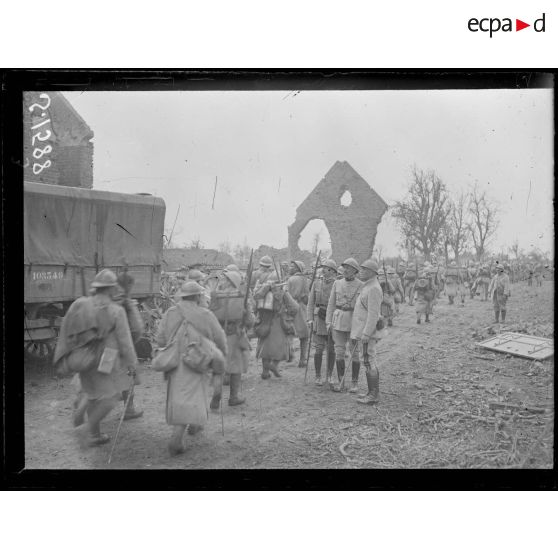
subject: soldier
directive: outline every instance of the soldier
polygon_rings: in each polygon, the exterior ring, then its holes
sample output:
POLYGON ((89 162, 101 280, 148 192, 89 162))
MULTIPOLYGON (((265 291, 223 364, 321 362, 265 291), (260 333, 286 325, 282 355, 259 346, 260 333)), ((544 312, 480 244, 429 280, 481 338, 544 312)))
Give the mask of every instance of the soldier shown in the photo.
POLYGON ((326 320, 327 308, 331 290, 336 277, 337 266, 334 260, 328 258, 322 266, 322 277, 316 279, 310 292, 307 310, 307 315, 308 325, 313 324, 314 345, 315 349, 314 358, 315 376, 316 374, 315 384, 319 386, 323 385, 321 378, 321 371, 324 349, 326 349, 327 361, 326 382, 331 385, 331 380, 335 356, 331 335, 326 326, 326 320))
POLYGON ((299 339, 300 347, 300 355, 298 367, 305 367, 307 356, 307 344, 309 332, 306 319, 309 290, 307 278, 303 275, 304 271, 304 264, 300 261, 291 261, 289 269, 290 276, 287 281, 286 289, 298 304, 298 311, 294 319, 294 327, 296 335, 299 339))
POLYGON ((74 424, 79 427, 83 424, 85 412, 87 412, 87 420, 81 433, 85 435, 84 442, 90 446, 97 446, 108 442, 111 438, 100 430, 101 422, 115 406, 130 385, 130 375, 137 383, 136 374, 137 359, 128 322, 124 308, 112 300, 118 285, 116 276, 110 269, 104 269, 96 275, 91 285, 95 290, 91 297, 82 297, 73 302, 63 320, 54 356, 54 365, 63 358, 93 339, 98 338, 103 340, 104 354, 112 355, 113 362, 109 372, 99 372, 100 363, 91 369, 79 373, 79 383, 87 399, 84 409, 78 411, 80 416, 74 415, 74 424))
POLYGON ((413 289, 416 294, 417 306, 416 312, 417 316, 417 324, 421 324, 421 320, 422 314, 425 314, 425 322, 430 322, 429 316, 431 312, 431 305, 435 292, 435 286, 433 281, 429 274, 431 270, 428 268, 424 268, 416 281, 413 289))
MULTIPOLYGON (((246 329, 251 327, 255 321, 252 305, 249 298, 247 308, 243 308, 245 293, 241 289, 241 276, 239 272, 225 269, 219 276, 219 281, 212 293, 210 309, 218 319, 220 325, 224 330, 227 337, 227 352, 223 385, 230 385, 230 396, 228 402, 229 406, 236 406, 244 403, 245 399, 240 397, 241 375, 246 373, 248 369, 249 355, 251 348, 247 335, 246 329)), ((214 385, 214 391, 210 406, 213 411, 219 409, 222 394, 221 385, 218 381, 214 385)))
POLYGON ((413 289, 415 282, 418 277, 418 266, 415 262, 415 266, 408 265, 405 271, 403 279, 404 291, 406 297, 408 297, 408 304, 413 307, 414 301, 414 294, 413 289))
POLYGON ((257 282, 262 276, 262 283, 264 283, 269 275, 272 273, 272 268, 273 262, 271 258, 266 255, 261 258, 259 262, 259 268, 253 272, 251 280, 250 288, 254 289, 257 282))
POLYGON ((543 281, 542 265, 539 263, 537 263, 534 268, 534 272, 533 276, 535 280, 535 283, 536 287, 542 287, 543 281))
POLYGON ((478 275, 476 281, 476 291, 480 286, 481 292, 481 296, 483 301, 488 301, 488 289, 491 279, 490 269, 488 265, 483 265, 479 270, 478 275))
MULTIPOLYGON (((180 357, 178 367, 166 373, 167 386, 166 416, 167 424, 174 426, 168 448, 170 455, 174 456, 184 452, 183 437, 187 426, 189 435, 194 435, 202 430, 208 419, 208 401, 206 394, 209 379, 207 374, 192 370, 180 357)), ((159 347, 166 347, 179 329, 184 321, 188 322, 201 338, 211 341, 214 348, 211 353, 210 362, 214 385, 221 381, 219 377, 223 375, 227 348, 226 336, 217 319, 209 310, 200 304, 201 298, 205 295, 203 287, 194 281, 188 281, 182 285, 180 292, 181 300, 164 314, 155 339, 159 347)), ((184 336, 179 341, 179 351, 185 350, 182 345, 185 341, 184 336)))
POLYGON ((400 276, 396 272, 392 266, 387 266, 387 270, 388 278, 395 290, 394 296, 395 314, 398 315, 400 310, 400 303, 405 301, 405 295, 403 285, 400 276))
MULTIPOLYGON (((462 282, 462 277, 460 271, 455 262, 456 261, 451 260, 446 270, 445 275, 445 291, 448 297, 448 302, 449 306, 454 304, 454 299, 457 295, 461 293, 460 287, 462 282)), ((463 303, 463 296, 462 301, 463 303)))
POLYGON ((258 340, 256 358, 261 358, 263 371, 261 376, 264 380, 270 378, 270 370, 276 378, 281 376, 278 369, 278 363, 290 357, 289 336, 294 334, 294 328, 291 321, 298 312, 298 304, 284 288, 284 284, 280 283, 276 273, 272 272, 263 282, 261 276, 254 290, 254 298, 256 302, 258 315, 255 330, 258 340))
POLYGON ((356 339, 358 343, 365 369, 368 390, 366 394, 360 395, 356 402, 364 404, 373 404, 379 401, 379 372, 376 362, 377 329, 380 316, 380 310, 383 297, 383 293, 377 278, 378 270, 378 262, 372 259, 368 259, 361 264, 360 276, 363 282, 354 310, 351 328, 351 339, 356 339))
POLYGON ((383 298, 381 306, 381 316, 386 319, 388 326, 393 326, 393 319, 395 308, 394 298, 396 291, 395 287, 389 277, 388 268, 384 273, 384 266, 380 270, 378 277, 379 283, 382 289, 383 294, 383 298))
MULTIPOLYGON (((349 258, 342 263, 344 277, 335 281, 331 290, 326 315, 326 327, 331 330, 335 349, 337 373, 339 381, 345 376, 345 353, 347 344, 350 344, 350 353, 352 357, 352 383, 349 393, 356 393, 358 389, 358 382, 360 363, 356 340, 350 339, 351 325, 355 302, 359 294, 362 283, 356 276, 360 268, 355 258, 349 258)), ((335 387, 335 391, 341 391, 341 385, 335 387)))
POLYGON ((503 264, 496 264, 496 274, 491 281, 489 287, 489 292, 493 302, 495 314, 495 323, 499 323, 500 313, 502 323, 505 323, 506 313, 506 304, 507 300, 511 294, 509 277, 505 271, 503 264))
MULTIPOLYGON (((208 308, 209 306, 211 296, 209 289, 206 288, 204 284, 206 277, 199 269, 192 269, 189 273, 187 279, 189 281, 194 281, 202 287, 203 291, 203 296, 199 298, 199 303, 202 308, 208 308)), ((179 292, 179 299, 182 298, 179 292)))

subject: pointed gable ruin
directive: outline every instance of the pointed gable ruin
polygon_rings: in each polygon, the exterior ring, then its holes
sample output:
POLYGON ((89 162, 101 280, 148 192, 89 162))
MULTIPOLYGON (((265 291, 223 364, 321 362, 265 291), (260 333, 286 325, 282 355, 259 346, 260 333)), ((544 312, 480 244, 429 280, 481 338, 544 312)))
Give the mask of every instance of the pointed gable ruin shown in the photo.
POLYGON ((330 234, 333 258, 339 264, 349 257, 355 257, 359 263, 371 256, 376 236, 377 227, 388 207, 386 203, 348 163, 337 161, 297 209, 295 221, 288 229, 290 258, 296 259, 300 253, 298 243, 301 233, 309 222, 314 219, 323 219, 330 234), (342 198, 346 191, 350 193, 351 203, 347 206, 342 205, 342 198))

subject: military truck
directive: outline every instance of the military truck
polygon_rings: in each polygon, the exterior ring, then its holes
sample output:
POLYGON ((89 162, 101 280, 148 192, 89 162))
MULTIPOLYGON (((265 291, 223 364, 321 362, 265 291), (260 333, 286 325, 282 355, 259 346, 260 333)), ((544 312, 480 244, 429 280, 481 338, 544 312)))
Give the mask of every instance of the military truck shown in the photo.
POLYGON ((164 200, 149 194, 128 194, 30 182, 24 182, 24 348, 30 354, 46 358, 52 353, 62 319, 70 304, 77 298, 88 294, 90 284, 97 272, 108 267, 117 273, 125 271, 135 279, 131 294, 139 302, 149 305, 160 292, 165 209, 164 200))

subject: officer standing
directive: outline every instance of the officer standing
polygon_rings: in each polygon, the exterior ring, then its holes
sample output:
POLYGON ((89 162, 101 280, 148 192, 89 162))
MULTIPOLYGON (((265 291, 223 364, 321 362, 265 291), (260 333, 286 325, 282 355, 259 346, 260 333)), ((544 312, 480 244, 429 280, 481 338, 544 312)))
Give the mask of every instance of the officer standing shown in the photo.
POLYGON ((505 323, 506 313, 506 306, 507 300, 511 294, 509 275, 505 272, 503 264, 496 264, 496 274, 491 281, 489 288, 490 295, 493 301, 495 316, 495 323, 499 323, 500 314, 502 323, 505 323))
POLYGON ((289 269, 290 276, 287 281, 287 285, 286 289, 298 304, 298 310, 293 323, 296 336, 299 338, 300 348, 300 354, 298 367, 306 367, 307 347, 308 337, 309 333, 306 319, 309 290, 307 278, 303 275, 304 271, 304 263, 301 261, 291 261, 289 269))
POLYGON ((382 290, 377 278, 378 272, 378 262, 372 259, 368 259, 361 264, 360 276, 363 282, 355 307, 351 329, 351 338, 357 340, 364 364, 368 390, 366 394, 360 395, 356 402, 364 404, 373 404, 379 401, 379 372, 376 362, 377 329, 383 295, 382 290))
POLYGON ((307 312, 308 325, 313 324, 314 344, 315 349, 314 358, 315 376, 316 374, 315 384, 319 386, 323 385, 321 378, 321 371, 324 349, 326 349, 327 361, 326 382, 331 385, 331 379, 335 357, 331 335, 326 326, 326 318, 328 302, 333 284, 336 279, 337 265, 333 259, 327 259, 322 266, 322 277, 316 279, 312 287, 309 297, 307 312))
MULTIPOLYGON (((337 374, 340 382, 345 374, 345 352, 348 344, 352 358, 352 382, 350 392, 355 394, 358 390, 358 382, 360 363, 356 340, 351 340, 350 336, 353 313, 356 299, 363 283, 356 277, 360 269, 358 262, 353 258, 348 258, 343 262, 342 267, 344 277, 335 281, 331 290, 326 315, 326 328, 331 329, 335 350, 337 374)), ((340 384, 334 391, 341 391, 340 384)))

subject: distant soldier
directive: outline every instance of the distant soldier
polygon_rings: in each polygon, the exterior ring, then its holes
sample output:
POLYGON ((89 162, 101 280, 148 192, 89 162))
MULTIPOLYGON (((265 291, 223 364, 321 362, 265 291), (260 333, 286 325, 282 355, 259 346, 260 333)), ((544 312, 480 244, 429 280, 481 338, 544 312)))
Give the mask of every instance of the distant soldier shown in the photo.
POLYGON ((100 372, 101 362, 92 368, 78 372, 80 387, 86 397, 85 408, 77 410, 79 417, 74 413, 74 426, 82 426, 86 412, 87 421, 84 427, 85 441, 88 446, 97 446, 108 442, 111 438, 100 430, 101 422, 115 406, 131 383, 130 375, 136 384, 136 374, 137 358, 125 309, 120 305, 113 301, 118 285, 116 276, 110 269, 103 269, 96 276, 91 285, 95 293, 90 297, 82 297, 73 302, 63 320, 54 356, 54 364, 71 355, 77 356, 84 347, 96 339, 102 339, 104 350, 107 356, 107 370, 100 372))
POLYGON ((416 294, 417 308, 416 307, 417 320, 417 324, 421 324, 421 318, 424 313, 425 316, 425 322, 430 322, 429 316, 431 312, 431 306, 435 293, 435 287, 433 279, 429 274, 429 268, 424 268, 416 281, 413 289, 416 294))
POLYGON ((272 271, 273 260, 267 255, 261 258, 259 262, 259 268, 253 272, 251 280, 250 288, 254 289, 257 282, 261 278, 263 284, 267 279, 267 277, 271 275, 272 271))
POLYGON ((307 345, 309 333, 307 322, 307 308, 309 293, 309 287, 307 278, 303 275, 304 271, 304 263, 301 261, 291 261, 289 269, 290 276, 287 281, 286 289, 298 304, 298 311, 294 319, 294 327, 296 336, 299 338, 300 348, 300 354, 298 367, 305 367, 307 356, 307 345))
POLYGON ((405 301, 405 294, 402 282, 400 276, 396 272, 392 266, 387 266, 387 270, 388 278, 395 290, 394 296, 394 300, 395 314, 399 314, 400 310, 400 303, 405 301))
POLYGON ((418 277, 418 265, 415 263, 414 267, 410 263, 407 266, 403 279, 404 292, 410 306, 413 306, 414 302, 414 294, 413 289, 415 282, 418 277))
MULTIPOLYGON (((187 426, 189 435, 194 435, 202 430, 208 419, 208 399, 206 395, 209 381, 208 373, 193 370, 185 363, 184 358, 179 358, 178 367, 164 374, 167 381, 166 419, 168 424, 174 426, 168 448, 171 457, 184 452, 183 437, 187 426)), ((181 300, 164 314, 157 333, 156 340, 159 347, 166 347, 186 321, 199 338, 209 340, 212 348, 210 357, 210 370, 214 378, 214 383, 219 382, 224 370, 227 345, 225 333, 213 313, 199 304, 205 294, 202 286, 192 280, 182 284, 180 292, 181 300)), ((178 349, 182 355, 186 348, 184 344, 190 340, 189 334, 180 337, 177 341, 179 344, 178 349)))
POLYGON ((307 310, 307 316, 308 324, 313 323, 313 333, 315 352, 314 351, 315 385, 322 386, 321 371, 324 349, 326 350, 327 360, 326 382, 331 385, 331 379, 333 368, 335 361, 335 354, 331 334, 328 330, 326 324, 327 307, 332 287, 336 277, 337 266, 334 260, 327 259, 322 266, 322 276, 316 279, 310 292, 307 310))
POLYGON ((535 283, 536 287, 542 287, 543 282, 543 278, 542 265, 539 263, 537 263, 534 268, 534 272, 533 276, 535 280, 535 283))
MULTIPOLYGON (((245 399, 240 397, 241 381, 241 375, 248 371, 249 355, 251 347, 246 331, 255 323, 252 301, 248 298, 247 308, 243 308, 246 284, 243 289, 240 272, 226 269, 220 274, 218 283, 212 294, 210 309, 216 316, 227 337, 227 352, 223 385, 230 385, 230 396, 228 402, 228 406, 235 406, 244 403, 245 399), (228 382, 224 381, 226 376, 228 382)), ((213 410, 217 410, 220 404, 222 387, 217 378, 214 378, 214 393, 209 407, 213 410)))
MULTIPOLYGON (((448 304, 453 305, 455 297, 462 293, 462 288, 463 278, 461 272, 453 259, 449 264, 446 270, 445 275, 445 291, 448 298, 448 304)), ((463 296, 462 301, 463 303, 463 296)))
POLYGON ((379 271, 378 279, 383 293, 383 298, 381 306, 381 315, 387 322, 388 326, 393 326, 393 318, 395 311, 395 298, 396 289, 389 277, 388 268, 384 274, 384 267, 381 267, 379 271))
POLYGON ((295 334, 292 322, 298 311, 298 304, 284 288, 285 285, 280 283, 276 273, 272 273, 266 276, 264 281, 261 275, 255 287, 254 296, 256 303, 258 315, 255 330, 258 340, 256 358, 261 358, 263 369, 261 379, 270 379, 270 371, 277 377, 281 376, 278 369, 278 363, 290 357, 289 336, 295 334))
POLYGON ((488 300, 488 289, 491 279, 490 268, 486 265, 482 265, 479 269, 475 284, 475 291, 476 293, 480 287, 482 299, 484 301, 488 300))
POLYGON ((360 275, 363 282, 355 307, 352 322, 350 338, 357 340, 364 364, 368 390, 366 394, 360 395, 356 402, 364 404, 373 404, 379 401, 379 372, 376 362, 377 327, 380 316, 380 309, 383 297, 382 290, 377 279, 378 267, 378 261, 369 258, 361 264, 361 271, 360 275))
POLYGON ((495 322, 498 323, 501 314, 501 319, 502 323, 505 323, 506 313, 506 306, 507 300, 511 294, 509 277, 505 271, 503 264, 496 264, 496 274, 491 281, 489 287, 489 292, 493 302, 495 314, 495 322))
POLYGON ((400 280, 402 285, 404 284, 404 276, 406 271, 407 265, 405 261, 401 261, 401 262, 398 261, 396 265, 396 270, 395 270, 400 280))
MULTIPOLYGON (((345 353, 348 345, 350 345, 349 351, 352 356, 352 384, 349 391, 356 394, 358 390, 358 380, 360 368, 360 362, 356 340, 350 338, 351 327, 354 308, 362 283, 356 276, 360 268, 355 258, 347 258, 342 265, 344 277, 335 281, 331 290, 326 315, 326 327, 331 329, 335 349, 337 373, 339 381, 345 374, 345 353)), ((335 390, 340 391, 341 385, 335 390)))

